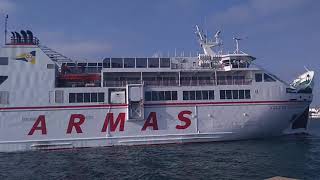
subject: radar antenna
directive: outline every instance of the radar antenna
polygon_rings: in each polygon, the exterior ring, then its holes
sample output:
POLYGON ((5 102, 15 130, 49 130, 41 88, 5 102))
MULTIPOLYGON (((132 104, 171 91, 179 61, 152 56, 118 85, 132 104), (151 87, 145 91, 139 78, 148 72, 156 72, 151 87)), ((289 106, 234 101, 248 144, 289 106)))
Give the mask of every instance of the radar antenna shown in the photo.
POLYGON ((235 44, 236 48, 234 52, 234 54, 241 54, 239 53, 247 54, 245 53, 244 52, 240 50, 240 41, 246 39, 247 39, 247 37, 243 38, 234 37, 233 40, 235 40, 235 44))
POLYGON ((196 25, 196 33, 198 37, 200 45, 203 49, 205 55, 213 57, 214 56, 218 53, 214 52, 212 48, 222 45, 220 38, 220 35, 221 31, 217 31, 214 36, 215 37, 215 41, 213 41, 209 39, 207 39, 207 37, 199 27, 200 26, 196 25))

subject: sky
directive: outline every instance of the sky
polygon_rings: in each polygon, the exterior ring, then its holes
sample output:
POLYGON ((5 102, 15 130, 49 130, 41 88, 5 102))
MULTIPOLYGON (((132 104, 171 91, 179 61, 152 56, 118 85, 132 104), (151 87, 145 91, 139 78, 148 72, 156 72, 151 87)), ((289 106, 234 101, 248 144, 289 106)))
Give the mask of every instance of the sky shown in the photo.
MULTIPOLYGON (((175 51, 180 55, 181 53, 194 55, 202 51, 197 41, 194 31, 197 24, 208 32, 208 36, 212 37, 217 30, 222 30, 223 50, 233 52, 235 48, 233 37, 239 37, 245 39, 239 43, 241 50, 257 58, 255 62, 284 80, 290 82, 305 71, 305 67, 316 72, 314 99, 313 105, 320 105, 320 59, 318 55, 320 45, 320 0, 314 0, 172 0, 70 0, 27 0, 0 0, 0 14, 3 18, 0 26, 0 30, 4 32, 4 16, 9 13, 8 31, 19 31, 23 29, 30 29, 39 38, 41 43, 54 49, 74 59, 99 60, 106 57, 152 56, 156 54, 164 56, 173 55, 175 51)), ((1 37, 0 43, 4 44, 4 36, 1 37)))

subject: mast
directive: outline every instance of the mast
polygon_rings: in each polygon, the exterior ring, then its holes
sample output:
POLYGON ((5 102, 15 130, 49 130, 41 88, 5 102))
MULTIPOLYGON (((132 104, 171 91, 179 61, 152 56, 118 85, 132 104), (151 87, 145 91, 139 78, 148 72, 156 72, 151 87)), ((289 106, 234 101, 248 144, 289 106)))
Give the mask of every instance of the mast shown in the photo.
POLYGON ((4 42, 5 40, 5 46, 7 43, 7 25, 8 19, 8 15, 6 15, 5 20, 5 29, 4 34, 5 32, 5 37, 4 42))

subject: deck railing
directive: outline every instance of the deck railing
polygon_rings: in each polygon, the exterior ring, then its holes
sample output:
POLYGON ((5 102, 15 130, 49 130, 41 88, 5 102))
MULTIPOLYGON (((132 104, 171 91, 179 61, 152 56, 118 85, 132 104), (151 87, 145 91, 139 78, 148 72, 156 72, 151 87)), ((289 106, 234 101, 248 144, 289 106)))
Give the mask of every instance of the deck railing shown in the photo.
MULTIPOLYGON (((252 79, 245 79, 241 80, 218 80, 217 82, 213 80, 181 80, 180 82, 180 86, 208 86, 223 85, 249 85, 252 83, 252 79)), ((145 86, 154 86, 158 87, 175 86, 179 86, 179 81, 177 80, 173 80, 153 81, 146 81, 136 80, 132 80, 130 81, 104 81, 104 86, 107 87, 124 87, 128 84, 139 84, 144 83, 145 86)))

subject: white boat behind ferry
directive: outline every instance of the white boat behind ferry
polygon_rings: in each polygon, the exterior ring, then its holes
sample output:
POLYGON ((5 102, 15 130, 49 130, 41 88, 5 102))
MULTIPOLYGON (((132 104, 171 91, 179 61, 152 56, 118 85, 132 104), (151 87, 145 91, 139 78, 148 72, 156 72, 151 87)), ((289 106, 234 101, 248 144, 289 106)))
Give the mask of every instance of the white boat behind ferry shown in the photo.
POLYGON ((158 58, 152 57, 105 58, 97 62, 76 62, 47 47, 39 44, 39 40, 33 36, 31 31, 12 32, 11 42, 5 44, 0 51, 0 151, 12 151, 122 145, 154 144, 235 140, 283 135, 284 131, 295 129, 303 129, 307 128, 309 106, 312 100, 313 76, 313 71, 309 71, 301 76, 290 85, 282 81, 275 76, 251 64, 256 58, 240 51, 237 38, 237 48, 235 52, 230 54, 215 53, 214 48, 220 45, 219 32, 215 34, 215 41, 208 40, 197 26, 197 34, 204 53, 196 57, 163 57, 158 58))

